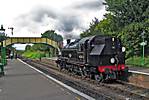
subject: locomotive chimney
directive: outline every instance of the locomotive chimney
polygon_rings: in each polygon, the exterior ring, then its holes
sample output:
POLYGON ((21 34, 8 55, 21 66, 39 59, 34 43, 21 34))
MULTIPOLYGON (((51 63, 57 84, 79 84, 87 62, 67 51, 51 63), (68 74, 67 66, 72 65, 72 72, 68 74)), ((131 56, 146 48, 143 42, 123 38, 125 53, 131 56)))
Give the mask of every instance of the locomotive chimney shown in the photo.
POLYGON ((67 43, 68 45, 71 41, 71 39, 67 39, 67 43))

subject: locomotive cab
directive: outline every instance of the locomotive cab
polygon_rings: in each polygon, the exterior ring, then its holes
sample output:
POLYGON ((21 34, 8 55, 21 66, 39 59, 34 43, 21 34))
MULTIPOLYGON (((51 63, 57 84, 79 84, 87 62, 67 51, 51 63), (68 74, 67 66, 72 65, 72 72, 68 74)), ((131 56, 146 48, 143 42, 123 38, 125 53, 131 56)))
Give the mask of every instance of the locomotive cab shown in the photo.
POLYGON ((89 44, 90 46, 89 54, 89 58, 88 62, 89 61, 88 63, 91 63, 89 64, 93 66, 102 65, 108 65, 120 63, 124 63, 125 59, 124 60, 124 55, 125 55, 123 51, 122 53, 122 47, 121 43, 119 39, 115 39, 114 37, 96 37, 88 43, 91 43, 89 44))

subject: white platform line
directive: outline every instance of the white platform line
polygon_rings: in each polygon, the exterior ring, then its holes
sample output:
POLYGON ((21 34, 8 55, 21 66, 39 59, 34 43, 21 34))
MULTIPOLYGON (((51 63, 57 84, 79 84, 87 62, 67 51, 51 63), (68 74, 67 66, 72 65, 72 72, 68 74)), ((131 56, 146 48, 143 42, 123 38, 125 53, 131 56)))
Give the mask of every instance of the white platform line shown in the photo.
POLYGON ((149 77, 149 73, 142 72, 129 70, 129 72, 137 74, 148 75, 149 77))
POLYGON ((0 92, 2 92, 2 89, 0 89, 0 92))
POLYGON ((69 86, 54 78, 48 75, 34 67, 26 63, 20 59, 18 59, 19 61, 25 64, 31 68, 42 74, 48 78, 59 84, 64 87, 73 92, 89 100, 95 100, 93 97, 89 96, 88 95, 81 92, 69 86))

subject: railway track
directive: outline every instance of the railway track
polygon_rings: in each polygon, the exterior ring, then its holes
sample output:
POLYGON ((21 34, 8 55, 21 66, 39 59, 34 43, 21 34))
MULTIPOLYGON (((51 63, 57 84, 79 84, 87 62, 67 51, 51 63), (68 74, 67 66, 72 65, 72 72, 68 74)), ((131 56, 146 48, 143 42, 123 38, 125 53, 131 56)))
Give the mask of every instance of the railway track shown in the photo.
POLYGON ((119 81, 115 82, 111 84, 103 83, 98 83, 98 82, 93 80, 69 73, 65 70, 60 72, 58 67, 55 66, 57 65, 53 63, 55 62, 48 60, 41 60, 43 61, 36 60, 32 60, 24 59, 24 61, 35 67, 44 72, 68 85, 72 87, 77 89, 78 90, 87 94, 88 95, 93 97, 98 100, 102 100, 100 99, 105 100, 140 100, 149 100, 149 90, 144 88, 134 86, 134 85, 129 84, 119 81))

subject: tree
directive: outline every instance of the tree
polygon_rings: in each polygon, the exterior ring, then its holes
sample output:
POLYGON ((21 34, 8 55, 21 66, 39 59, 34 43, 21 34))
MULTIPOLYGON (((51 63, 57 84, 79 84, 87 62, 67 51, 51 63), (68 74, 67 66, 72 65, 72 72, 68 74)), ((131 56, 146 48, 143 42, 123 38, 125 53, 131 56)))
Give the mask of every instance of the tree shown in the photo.
POLYGON ((81 38, 94 35, 99 34, 103 34, 95 27, 98 25, 99 21, 95 16, 94 20, 92 20, 92 22, 90 24, 89 29, 88 29, 80 34, 80 36, 81 38))
POLYGON ((96 26, 96 30, 100 30, 100 32, 104 35, 108 35, 115 36, 116 34, 117 29, 117 25, 115 24, 113 15, 110 13, 103 15, 106 17, 104 19, 100 21, 98 25, 96 26))
POLYGON ((32 50, 31 49, 31 45, 26 45, 25 50, 26 51, 32 50))
POLYGON ((105 3, 107 6, 107 11, 111 13, 113 17, 113 21, 115 24, 116 29, 117 27, 117 31, 114 32, 119 34, 115 34, 116 36, 121 38, 126 46, 130 51, 130 53, 140 51, 140 42, 142 41, 141 34, 144 30, 146 32, 145 35, 145 40, 148 40, 149 34, 148 36, 149 30, 148 31, 149 26, 149 22, 148 24, 149 16, 149 0, 115 0, 104 0, 107 2, 105 3), (133 51, 132 49, 133 47, 133 51))
POLYGON ((60 35, 57 34, 57 32, 56 34, 54 30, 49 30, 47 31, 40 35, 43 35, 40 37, 52 39, 53 40, 59 42, 63 41, 63 37, 60 35))
POLYGON ((148 19, 149 9, 149 1, 147 0, 140 0, 142 1, 138 0, 104 0, 107 2, 105 3, 107 6, 107 11, 111 12, 113 14, 114 18, 115 21, 116 19, 118 25, 119 23, 119 26, 123 26, 122 27, 126 25, 131 24, 133 22, 142 22, 146 19, 148 19))

